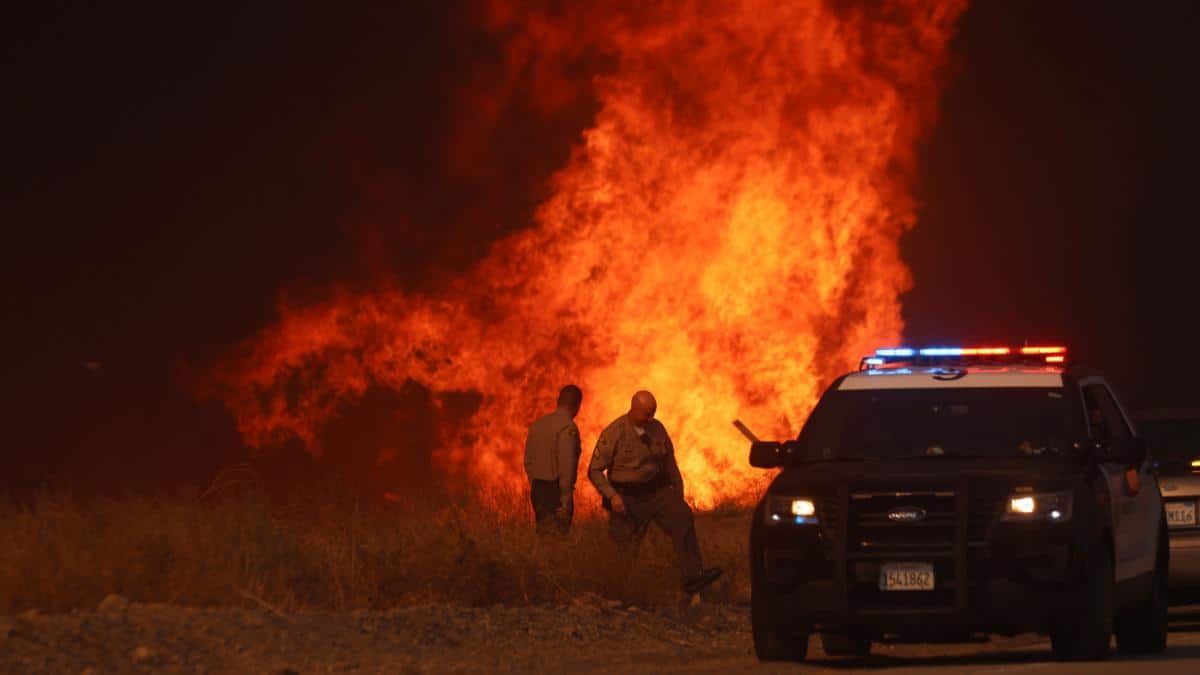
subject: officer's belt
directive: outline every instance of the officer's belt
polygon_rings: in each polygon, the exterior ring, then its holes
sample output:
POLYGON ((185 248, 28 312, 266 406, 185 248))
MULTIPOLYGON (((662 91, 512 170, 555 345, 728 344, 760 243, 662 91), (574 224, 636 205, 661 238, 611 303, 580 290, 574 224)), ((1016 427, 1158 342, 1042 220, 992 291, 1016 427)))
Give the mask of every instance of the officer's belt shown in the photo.
POLYGON ((660 472, 650 479, 646 481, 634 482, 627 482, 609 481, 614 489, 622 496, 632 496, 636 497, 649 495, 658 490, 667 486, 668 482, 663 472, 660 472))

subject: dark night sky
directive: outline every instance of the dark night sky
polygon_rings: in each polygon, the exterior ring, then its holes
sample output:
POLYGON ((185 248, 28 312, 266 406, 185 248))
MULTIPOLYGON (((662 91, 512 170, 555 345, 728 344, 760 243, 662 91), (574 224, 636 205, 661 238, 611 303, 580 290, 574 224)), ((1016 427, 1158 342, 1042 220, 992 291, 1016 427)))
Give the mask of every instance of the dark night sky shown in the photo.
MULTIPOLYGON (((0 487, 33 485, 50 475, 70 482, 83 471, 97 485, 135 484, 138 478, 194 479, 242 452, 230 421, 215 404, 198 402, 177 384, 181 375, 269 322, 280 294, 315 298, 335 284, 364 288, 384 278, 411 287, 438 282, 481 256, 489 242, 526 221, 593 109, 586 99, 530 126, 518 100, 465 166, 447 151, 458 130, 473 123, 456 103, 456 91, 494 66, 496 45, 474 28, 468 8, 431 0, 331 14, 319 4, 259 3, 223 12, 156 5, 114 10, 95 3, 46 3, 4 16, 0 48, 7 175, 5 182, 4 427, 0 487)), ((920 224, 902 243, 917 285, 904 301, 912 341, 1053 339, 1067 341, 1079 356, 1109 372, 1134 406, 1199 404, 1193 343, 1198 158, 1200 154, 1195 11, 1180 3, 1098 10, 1092 3, 978 1, 964 16, 953 47, 954 73, 943 96, 941 120, 922 150, 920 224)))

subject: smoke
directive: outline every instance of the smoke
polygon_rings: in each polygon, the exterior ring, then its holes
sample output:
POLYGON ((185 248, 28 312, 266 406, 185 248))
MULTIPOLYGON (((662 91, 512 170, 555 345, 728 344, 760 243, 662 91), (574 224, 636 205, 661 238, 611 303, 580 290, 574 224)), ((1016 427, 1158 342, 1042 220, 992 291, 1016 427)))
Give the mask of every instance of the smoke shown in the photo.
POLYGON ((488 3, 482 23, 503 48, 462 90, 463 131, 447 148, 455 167, 470 173, 471 158, 511 126, 505 122, 518 109, 543 120, 594 105, 594 115, 529 224, 494 242, 481 260, 429 293, 390 287, 368 292, 335 292, 327 301, 281 306, 277 323, 249 339, 219 366, 216 386, 249 444, 267 449, 298 440, 313 455, 345 453, 358 442, 371 449, 377 461, 361 463, 381 486, 402 479, 388 473, 396 458, 432 453, 429 474, 461 476, 484 486, 519 486, 523 428, 568 381, 582 385, 586 403, 580 421, 586 440, 623 411, 633 390, 648 387, 659 396, 661 418, 675 438, 689 493, 701 506, 745 493, 758 479, 745 463, 746 447, 729 422, 739 416, 763 435, 793 436, 826 383, 875 345, 900 336, 899 295, 911 285, 896 242, 914 220, 915 145, 932 123, 946 44, 963 2, 859 4, 743 1, 723 2, 544 5, 488 3), (418 412, 422 431, 410 435, 381 431, 357 442, 332 432, 373 391, 411 392, 378 427, 404 429, 418 412))

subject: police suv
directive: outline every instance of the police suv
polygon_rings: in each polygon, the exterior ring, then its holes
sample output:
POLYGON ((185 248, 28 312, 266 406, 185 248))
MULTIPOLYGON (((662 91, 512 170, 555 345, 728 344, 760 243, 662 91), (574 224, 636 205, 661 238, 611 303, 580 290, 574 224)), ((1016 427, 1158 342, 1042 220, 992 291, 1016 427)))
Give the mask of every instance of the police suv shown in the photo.
POLYGON ((795 441, 752 443, 749 463, 760 468, 781 468, 755 511, 751 535, 753 639, 760 660, 803 660, 811 634, 820 632, 824 651, 831 656, 866 656, 873 641, 943 642, 1031 632, 1049 634, 1055 656, 1068 659, 1105 658, 1114 632, 1121 652, 1155 653, 1166 647, 1168 538, 1159 489, 1143 443, 1109 385, 1101 375, 1067 365, 1065 347, 883 348, 829 386, 795 441))

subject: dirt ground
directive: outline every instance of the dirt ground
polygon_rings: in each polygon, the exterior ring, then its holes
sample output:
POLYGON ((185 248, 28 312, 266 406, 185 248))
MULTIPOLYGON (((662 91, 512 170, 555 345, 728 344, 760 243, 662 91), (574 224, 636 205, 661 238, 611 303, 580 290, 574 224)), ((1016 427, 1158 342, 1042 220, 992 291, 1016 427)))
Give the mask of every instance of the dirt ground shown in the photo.
MULTIPOLYGON (((436 605, 381 612, 329 613, 279 613, 266 606, 258 609, 199 609, 157 604, 133 604, 111 595, 97 609, 52 615, 33 612, 0 618, 0 672, 89 674, 139 672, 184 673, 354 673, 613 672, 668 672, 753 663, 747 607, 700 603, 689 607, 639 608, 592 596, 578 598, 568 607, 470 608, 436 605)), ((812 641, 812 653, 819 656, 819 640, 812 641)), ((897 649, 879 645, 877 652, 897 649)))
POLYGON ((255 673, 540 672, 603 670, 622 663, 675 663, 692 658, 746 653, 749 647, 747 610, 717 604, 649 611, 595 598, 580 598, 570 607, 478 608, 427 606, 381 612, 281 614, 268 609, 198 609, 156 604, 131 604, 113 595, 95 609, 55 615, 32 613, 0 618, 0 673, 120 673, 124 672, 255 673))

